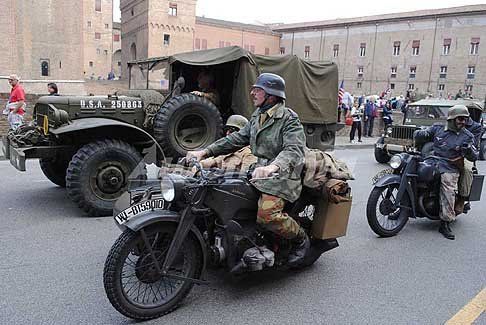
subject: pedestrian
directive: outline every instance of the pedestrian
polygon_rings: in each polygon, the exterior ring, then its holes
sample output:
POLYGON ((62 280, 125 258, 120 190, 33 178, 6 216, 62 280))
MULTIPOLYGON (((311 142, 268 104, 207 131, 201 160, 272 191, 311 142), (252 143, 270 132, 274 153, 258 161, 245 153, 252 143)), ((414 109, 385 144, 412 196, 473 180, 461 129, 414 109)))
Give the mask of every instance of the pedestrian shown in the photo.
POLYGON ((23 117, 25 113, 25 92, 20 84, 18 75, 13 74, 9 76, 8 81, 12 88, 10 94, 8 103, 6 108, 6 112, 8 112, 8 121, 11 129, 16 130, 23 122, 23 117))
POLYGON ((355 137, 356 129, 358 132, 358 142, 362 142, 361 135, 362 137, 362 129, 361 120, 362 112, 362 108, 360 107, 353 106, 351 110, 350 114, 353 120, 350 133, 350 143, 355 143, 355 137))
POLYGON ((374 102, 371 100, 367 100, 367 103, 365 104, 364 115, 364 136, 367 137, 372 137, 373 131, 374 119, 377 112, 376 113, 376 108, 374 102))
MULTIPOLYGON (((342 107, 342 103, 339 103, 337 107, 338 117, 338 118, 337 122, 340 123, 341 121, 342 107)), ((345 117, 346 117, 346 114, 342 115, 345 117)))
POLYGON ((387 102, 383 108, 383 118, 384 128, 384 132, 386 132, 387 128, 393 123, 392 114, 392 108, 390 102, 387 102))
POLYGON ((401 107, 401 111, 403 114, 403 118, 402 125, 406 125, 405 124, 407 118, 408 110, 408 106, 409 100, 407 97, 401 107))
POLYGON ((55 83, 51 82, 47 84, 47 89, 50 97, 51 96, 59 96, 58 89, 57 85, 55 83))

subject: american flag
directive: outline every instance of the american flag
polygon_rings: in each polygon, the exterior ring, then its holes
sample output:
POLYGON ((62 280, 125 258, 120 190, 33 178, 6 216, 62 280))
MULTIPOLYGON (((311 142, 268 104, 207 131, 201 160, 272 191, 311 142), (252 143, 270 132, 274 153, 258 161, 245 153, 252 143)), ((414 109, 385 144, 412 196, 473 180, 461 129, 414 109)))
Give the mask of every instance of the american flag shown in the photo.
POLYGON ((338 95, 338 103, 341 104, 343 97, 345 93, 345 91, 343 87, 344 81, 343 79, 342 81, 339 88, 338 95))

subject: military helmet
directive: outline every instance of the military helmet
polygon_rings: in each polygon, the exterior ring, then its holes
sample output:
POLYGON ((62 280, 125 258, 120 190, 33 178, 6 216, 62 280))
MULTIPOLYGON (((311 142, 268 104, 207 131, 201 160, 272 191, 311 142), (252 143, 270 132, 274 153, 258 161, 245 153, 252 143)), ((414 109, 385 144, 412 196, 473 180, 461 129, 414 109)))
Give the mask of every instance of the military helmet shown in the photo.
POLYGON ((470 115, 468 110, 466 106, 464 105, 454 105, 454 106, 450 108, 449 107, 447 120, 451 120, 456 118, 459 117, 469 117, 470 115))
POLYGON ((227 120, 225 127, 234 127, 240 129, 244 128, 248 122, 248 121, 244 116, 240 115, 231 115, 227 120))
POLYGON ((285 80, 281 76, 271 73, 261 73, 258 77, 255 83, 251 88, 260 88, 264 90, 267 94, 282 98, 282 99, 286 99, 285 90, 285 80))

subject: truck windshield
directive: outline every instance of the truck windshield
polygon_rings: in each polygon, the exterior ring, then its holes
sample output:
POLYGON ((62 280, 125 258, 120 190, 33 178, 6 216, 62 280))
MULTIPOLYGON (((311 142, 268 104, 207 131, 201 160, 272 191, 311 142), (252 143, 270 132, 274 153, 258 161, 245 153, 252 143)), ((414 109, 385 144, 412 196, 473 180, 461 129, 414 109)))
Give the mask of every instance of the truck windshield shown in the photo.
POLYGON ((442 120, 447 118, 447 114, 449 107, 439 106, 419 105, 414 106, 408 106, 408 118, 419 118, 438 119, 442 119, 442 120))

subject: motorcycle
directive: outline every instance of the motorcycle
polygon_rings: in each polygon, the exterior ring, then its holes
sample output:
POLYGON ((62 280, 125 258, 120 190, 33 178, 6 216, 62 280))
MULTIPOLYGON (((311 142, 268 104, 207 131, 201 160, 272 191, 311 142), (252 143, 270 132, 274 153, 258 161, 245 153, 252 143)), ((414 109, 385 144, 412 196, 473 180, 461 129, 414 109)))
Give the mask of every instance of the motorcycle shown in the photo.
MULTIPOLYGON (((105 292, 114 308, 124 315, 137 320, 146 320, 156 318, 173 311, 188 294, 194 285, 208 284, 202 277, 208 263, 218 267, 225 267, 231 274, 236 275, 268 269, 288 268, 287 260, 291 247, 291 242, 262 229, 256 224, 257 204, 260 194, 251 184, 251 173, 227 173, 219 169, 204 170, 198 162, 192 160, 196 174, 191 176, 168 172, 158 184, 153 182, 131 190, 125 198, 129 207, 115 213, 114 219, 119 228, 123 231, 112 247, 106 260, 103 276, 105 292)), ((325 252, 338 247, 336 238, 321 239, 312 235, 312 224, 317 218, 317 202, 323 194, 305 187, 300 197, 294 204, 288 204, 285 209, 307 232, 311 240, 311 246, 299 268, 310 266, 325 252)))
MULTIPOLYGON (((368 199, 366 213, 369 226, 378 235, 382 237, 389 237, 397 235, 406 224, 409 218, 427 218, 433 220, 440 220, 439 214, 440 208, 440 173, 434 164, 430 162, 429 158, 442 159, 448 159, 435 156, 424 157, 418 153, 402 153, 393 156, 389 162, 390 168, 380 172, 371 180, 374 185, 368 199)), ((474 168, 473 181, 469 201, 480 201, 484 175, 480 175, 474 168)))

